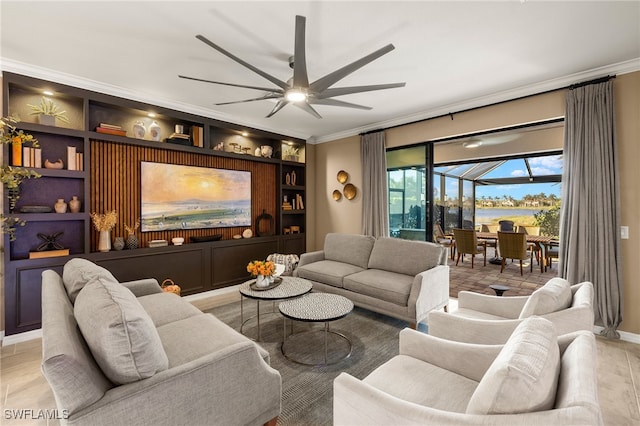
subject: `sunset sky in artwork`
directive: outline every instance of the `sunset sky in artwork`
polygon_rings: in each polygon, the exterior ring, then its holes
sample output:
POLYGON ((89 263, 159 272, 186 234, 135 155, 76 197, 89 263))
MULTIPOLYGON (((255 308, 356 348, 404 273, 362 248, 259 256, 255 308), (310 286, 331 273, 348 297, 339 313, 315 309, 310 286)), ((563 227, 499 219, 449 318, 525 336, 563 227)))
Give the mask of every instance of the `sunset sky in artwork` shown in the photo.
POLYGON ((194 199, 206 201, 225 201, 251 199, 251 176, 250 172, 189 166, 181 166, 162 163, 141 162, 142 202, 147 203, 173 202, 194 199))

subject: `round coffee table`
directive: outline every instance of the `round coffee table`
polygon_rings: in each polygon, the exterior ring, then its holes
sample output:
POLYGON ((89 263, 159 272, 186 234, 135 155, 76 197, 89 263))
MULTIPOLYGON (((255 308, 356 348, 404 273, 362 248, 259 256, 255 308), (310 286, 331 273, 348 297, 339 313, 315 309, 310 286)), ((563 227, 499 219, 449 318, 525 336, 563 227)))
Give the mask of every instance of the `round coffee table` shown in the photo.
MULTIPOLYGON (((280 350, 286 358, 297 363, 305 365, 323 366, 334 364, 349 357, 352 351, 352 342, 343 334, 329 329, 329 323, 347 316, 354 308, 353 302, 343 296, 326 293, 311 293, 302 297, 282 302, 279 306, 280 312, 283 316, 283 342, 280 350), (324 353, 323 362, 315 362, 301 359, 302 357, 287 352, 286 347, 293 340, 305 340, 301 336, 319 332, 324 331, 324 353), (309 322, 325 322, 324 330, 314 330, 292 334, 287 341, 286 326, 286 318, 296 321, 309 322), (329 334, 335 335, 348 344, 348 349, 344 355, 329 362, 328 357, 328 345, 327 338, 329 334)), ((303 342, 304 346, 308 348, 308 342, 303 342)), ((293 332, 293 322, 291 326, 293 332)))
MULTIPOLYGON (((294 277, 282 277, 282 283, 276 287, 268 290, 255 290, 251 289, 251 284, 255 282, 255 279, 247 281, 240 286, 239 290, 241 294, 241 322, 240 331, 242 334, 245 323, 254 318, 257 318, 257 329, 258 335, 257 340, 261 341, 260 318, 260 301, 271 301, 284 300, 298 297, 311 291, 312 287, 312 283, 305 279, 294 277), (244 321, 244 297, 257 300, 257 314, 244 321)), ((269 314, 277 312, 268 312, 262 314, 269 314)))

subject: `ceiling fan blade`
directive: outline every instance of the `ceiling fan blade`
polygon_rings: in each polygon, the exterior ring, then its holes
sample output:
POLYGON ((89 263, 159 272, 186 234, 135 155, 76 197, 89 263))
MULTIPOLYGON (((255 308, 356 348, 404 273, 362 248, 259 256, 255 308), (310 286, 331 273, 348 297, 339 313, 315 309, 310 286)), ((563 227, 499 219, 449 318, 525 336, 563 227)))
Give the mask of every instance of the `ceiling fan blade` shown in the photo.
POLYGON ((392 43, 360 59, 337 70, 317 80, 310 85, 310 92, 321 93, 334 84, 348 75, 387 53, 395 49, 392 43))
POLYGON ((357 86, 337 88, 331 88, 327 89, 320 93, 315 96, 316 99, 324 99, 333 97, 338 96, 371 91, 389 89, 394 88, 403 87, 407 84, 403 82, 404 83, 397 83, 374 85, 361 86, 357 86))
POLYGON ((257 74, 270 81, 279 87, 284 90, 288 89, 288 85, 284 82, 269 74, 263 71, 248 63, 229 52, 209 40, 205 37, 201 35, 196 35, 196 39, 197 38, 214 49, 218 51, 233 60, 249 69, 257 74))
POLYGON ((229 86, 236 87, 252 89, 265 91, 270 92, 274 92, 284 94, 284 91, 278 89, 255 86, 246 85, 221 82, 210 80, 192 77, 180 75, 177 76, 184 79, 210 83, 229 86))
POLYGON ((298 103, 294 103, 294 105, 304 110, 315 117, 322 120, 322 116, 310 105, 306 102, 296 102, 298 103))
POLYGON ((371 110, 372 107, 365 106, 333 99, 325 99, 319 98, 321 99, 315 98, 317 99, 309 100, 309 103, 321 105, 335 106, 351 108, 366 110, 371 110))
POLYGON ((265 100, 281 98, 282 96, 281 94, 277 94, 273 93, 274 94, 269 94, 261 97, 242 100, 218 103, 214 104, 218 106, 222 105, 226 105, 242 103, 265 100))
POLYGON ((306 41, 305 37, 306 23, 306 18, 298 15, 296 17, 295 32, 293 82, 293 86, 297 88, 308 88, 309 84, 306 63, 306 41))
POLYGON ((290 102, 285 99, 280 99, 270 113, 266 116, 266 118, 270 118, 272 116, 280 110, 290 102))

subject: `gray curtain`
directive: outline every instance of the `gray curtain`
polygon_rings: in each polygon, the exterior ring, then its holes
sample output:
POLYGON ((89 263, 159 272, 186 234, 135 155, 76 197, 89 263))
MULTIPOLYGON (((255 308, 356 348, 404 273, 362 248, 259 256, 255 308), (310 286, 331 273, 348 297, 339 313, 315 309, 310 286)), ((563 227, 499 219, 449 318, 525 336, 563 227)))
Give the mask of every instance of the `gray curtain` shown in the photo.
POLYGON ((363 200, 362 233, 365 235, 371 235, 376 237, 389 236, 388 213, 388 197, 386 163, 385 134, 382 130, 381 132, 372 133, 361 136, 361 156, 363 171, 363 185, 362 192, 363 200))
POLYGON ((592 281, 595 289, 594 311, 596 324, 605 327, 601 334, 611 338, 620 338, 616 330, 622 320, 622 271, 621 266, 618 165, 617 160, 613 84, 610 80, 604 83, 592 84, 569 90, 566 101, 566 120, 565 127, 562 211, 561 215, 559 265, 561 276, 573 283, 592 281))

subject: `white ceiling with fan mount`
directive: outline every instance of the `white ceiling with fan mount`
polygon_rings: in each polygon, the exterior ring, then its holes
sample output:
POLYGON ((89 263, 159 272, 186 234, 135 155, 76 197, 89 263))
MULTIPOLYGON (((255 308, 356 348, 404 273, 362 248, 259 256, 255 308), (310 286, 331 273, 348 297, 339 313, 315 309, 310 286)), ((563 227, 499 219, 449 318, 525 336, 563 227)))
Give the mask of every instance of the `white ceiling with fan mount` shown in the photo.
POLYGON ((597 77, 640 70, 640 1, 543 2, 533 1, 474 2, 389 1, 224 1, 96 1, 1 1, 1 69, 163 106, 264 130, 321 142, 553 89, 597 77), (327 105, 312 105, 322 119, 289 104, 268 118, 278 99, 215 105, 268 95, 266 91, 182 79, 179 75, 242 85, 278 89, 273 83, 195 38, 199 34, 260 70, 286 82, 294 75, 288 60, 294 53, 295 15, 306 16, 306 67, 310 83, 391 43, 396 48, 341 79, 332 88, 407 82, 405 87, 336 96, 335 100, 372 107, 366 110, 327 105))

